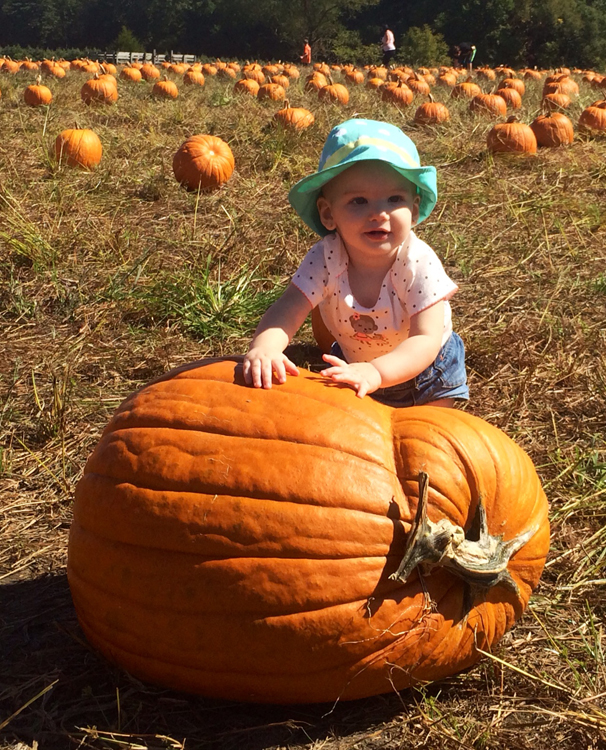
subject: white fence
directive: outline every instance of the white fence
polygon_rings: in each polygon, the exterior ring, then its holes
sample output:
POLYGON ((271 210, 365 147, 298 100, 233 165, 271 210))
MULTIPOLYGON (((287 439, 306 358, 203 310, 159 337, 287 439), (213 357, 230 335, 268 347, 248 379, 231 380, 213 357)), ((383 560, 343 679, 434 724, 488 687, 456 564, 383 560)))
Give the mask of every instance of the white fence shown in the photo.
POLYGON ((124 52, 104 53, 104 59, 108 62, 112 62, 116 64, 128 64, 134 62, 144 62, 149 61, 155 63, 167 61, 172 62, 194 63, 196 60, 196 55, 174 53, 171 51, 168 55, 162 54, 157 54, 155 50, 151 52, 124 52))

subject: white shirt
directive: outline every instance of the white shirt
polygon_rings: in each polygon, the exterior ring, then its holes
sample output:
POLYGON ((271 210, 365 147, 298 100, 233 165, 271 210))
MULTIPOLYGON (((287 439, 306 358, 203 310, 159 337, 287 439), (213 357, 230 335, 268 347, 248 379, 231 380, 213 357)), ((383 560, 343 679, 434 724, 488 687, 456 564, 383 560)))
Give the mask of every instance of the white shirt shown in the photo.
POLYGON ((408 337, 411 317, 439 301, 444 300, 444 325, 442 344, 446 342, 452 331, 451 307, 447 301, 459 288, 447 275, 438 257, 431 247, 421 240, 411 231, 408 241, 399 248, 396 258, 383 281, 378 299, 372 308, 367 308, 357 302, 350 289, 348 275, 348 254, 338 233, 329 234, 310 249, 293 277, 292 282, 307 298, 313 307, 318 306, 324 322, 338 342, 348 362, 369 361, 392 350, 408 337))
POLYGON ((382 51, 391 51, 395 50, 395 40, 394 35, 392 31, 388 29, 385 33, 382 39, 382 51))

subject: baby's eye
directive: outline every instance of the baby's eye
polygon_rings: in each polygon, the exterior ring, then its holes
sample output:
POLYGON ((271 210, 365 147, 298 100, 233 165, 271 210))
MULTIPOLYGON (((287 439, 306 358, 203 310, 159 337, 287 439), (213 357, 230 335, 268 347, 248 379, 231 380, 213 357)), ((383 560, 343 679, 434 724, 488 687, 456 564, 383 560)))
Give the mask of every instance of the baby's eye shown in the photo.
POLYGON ((396 203, 405 202, 405 196, 401 195, 393 195, 388 198, 388 201, 392 203, 396 203))
POLYGON ((356 197, 351 200, 351 204, 358 205, 363 205, 367 202, 365 198, 361 197, 356 197))

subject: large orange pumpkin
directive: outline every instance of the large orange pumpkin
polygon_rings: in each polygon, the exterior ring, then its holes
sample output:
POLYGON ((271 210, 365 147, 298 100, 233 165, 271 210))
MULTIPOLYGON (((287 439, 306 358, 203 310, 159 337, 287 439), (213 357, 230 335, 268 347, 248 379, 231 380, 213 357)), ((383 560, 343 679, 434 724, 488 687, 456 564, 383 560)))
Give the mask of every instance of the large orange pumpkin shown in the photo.
POLYGON ((118 408, 88 462, 77 490, 69 544, 68 577, 79 620, 91 644, 140 679, 223 699, 282 703, 319 702, 359 698, 449 676, 475 663, 521 615, 540 576, 550 541, 546 500, 530 458, 497 428, 463 411, 426 406, 395 410, 306 371, 269 390, 245 387, 238 359, 202 361, 174 370, 132 395, 118 408), (410 567, 411 540, 428 531, 444 542, 432 571, 410 567), (491 542, 502 558, 498 575, 494 558, 483 573, 473 568, 481 544, 491 542), (455 570, 458 553, 469 560, 470 586, 455 570), (417 512, 425 473, 428 477, 427 517, 417 512))
POLYGON ((228 180, 232 175, 235 165, 233 154, 228 144, 219 137, 205 134, 191 136, 180 147, 175 154, 173 160, 173 171, 177 181, 190 190, 206 190, 216 188, 228 180))

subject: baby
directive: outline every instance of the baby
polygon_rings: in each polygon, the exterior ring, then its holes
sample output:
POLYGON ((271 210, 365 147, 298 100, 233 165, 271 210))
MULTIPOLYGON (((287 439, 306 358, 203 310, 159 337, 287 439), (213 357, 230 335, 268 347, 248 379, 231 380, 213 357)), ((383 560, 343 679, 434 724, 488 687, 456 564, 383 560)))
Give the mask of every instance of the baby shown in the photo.
POLYGON ((289 201, 306 224, 323 238, 310 249, 283 295, 267 310, 260 322, 244 360, 244 382, 255 387, 272 388, 272 379, 284 384, 287 374, 298 375, 298 370, 283 352, 312 309, 314 318, 335 343, 323 358, 328 364, 322 375, 354 389, 360 398, 368 395, 391 406, 433 405, 453 406, 456 400, 468 400, 463 342, 453 330, 449 300, 459 288, 446 274, 435 252, 411 230, 429 215, 437 202, 436 168, 421 165, 415 144, 398 128, 388 123, 353 118, 332 129, 321 154, 318 172, 299 181, 289 192, 289 201))

